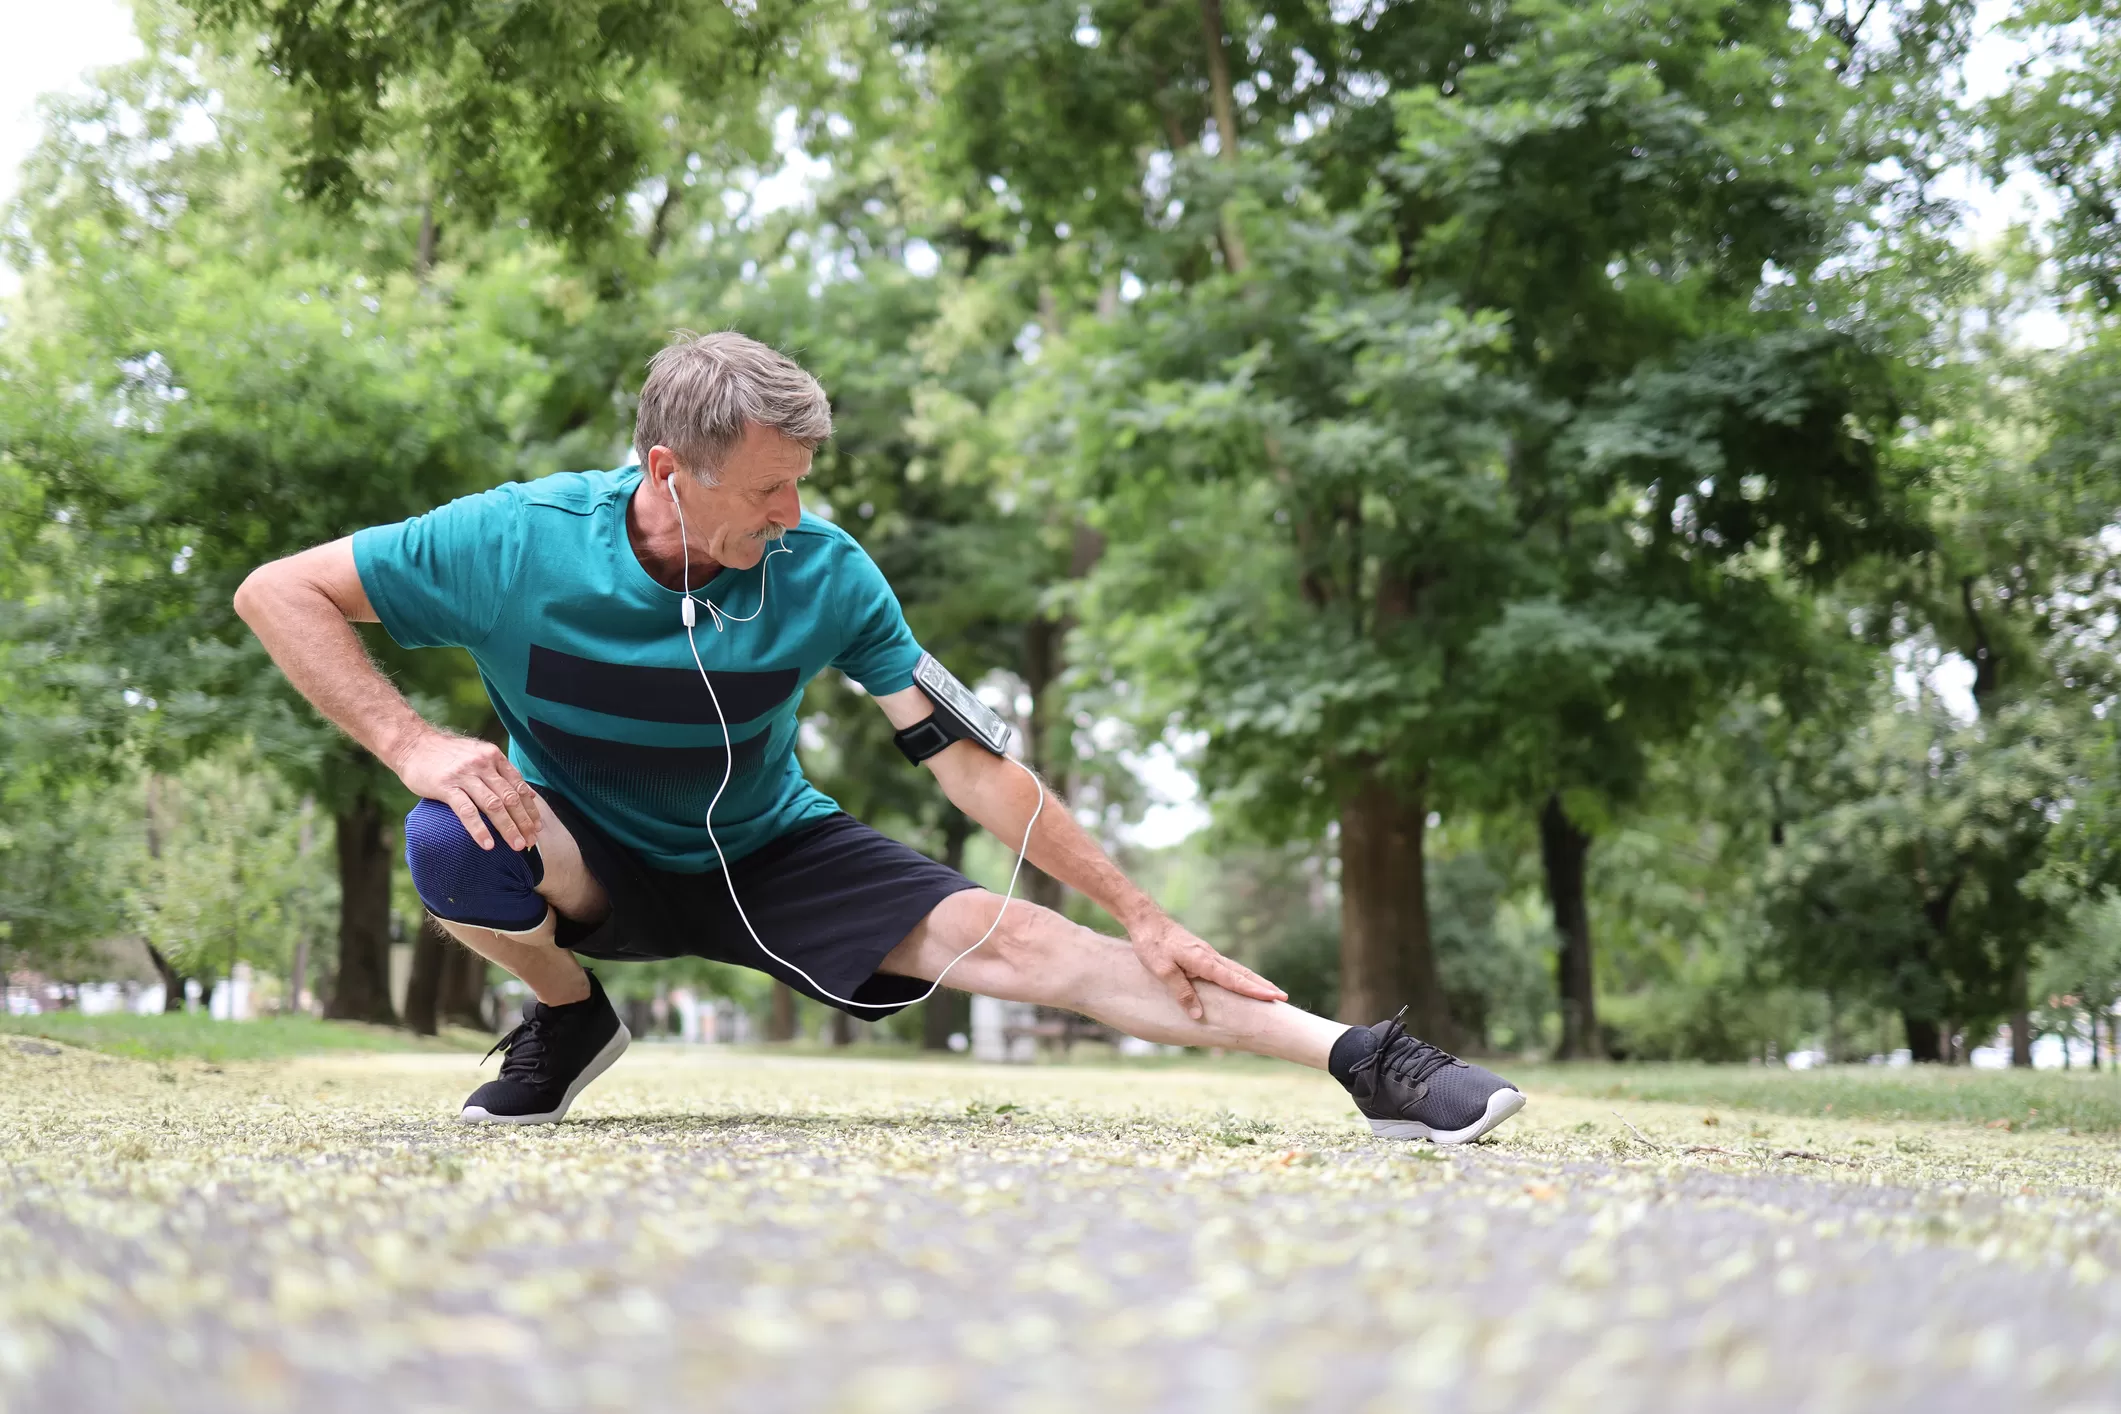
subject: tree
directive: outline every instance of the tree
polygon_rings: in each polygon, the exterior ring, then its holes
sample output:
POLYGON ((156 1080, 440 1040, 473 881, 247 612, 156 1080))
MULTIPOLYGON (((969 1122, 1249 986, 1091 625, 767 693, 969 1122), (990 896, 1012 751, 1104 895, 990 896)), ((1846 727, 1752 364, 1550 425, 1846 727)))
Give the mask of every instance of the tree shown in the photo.
POLYGON ((2065 1018, 2065 1039, 2076 1031, 2076 1014, 2081 1010, 2088 1023, 2093 1069, 2098 1069, 2104 1054, 2121 1059, 2121 1038, 2116 1037, 2117 1007, 2121 1007, 2121 904, 2110 898, 2080 909, 2061 941, 2048 950, 2036 979, 2036 994, 2065 1018))
POLYGON ((1068 429, 1111 541, 1135 548, 1107 555, 1093 602, 1115 630, 1102 645, 1141 680, 1189 681, 1144 703, 1144 718, 1174 710, 1210 733, 1206 769, 1232 804, 1275 831, 1337 823, 1343 866, 1343 1015, 1368 1017, 1411 997, 1427 1034, 1450 1035, 1426 927, 1423 833, 1435 807, 1496 811, 1531 799, 1541 819, 1563 961, 1564 1054, 1596 1050, 1585 883, 1591 826, 1630 798, 1656 745, 1683 739, 1744 682, 1802 685, 1788 665, 1811 628, 1810 592, 1865 554, 1918 542, 1904 468, 1883 456, 1898 408, 1890 363, 1798 301, 1760 292, 1763 265, 1809 272, 1829 249, 1860 187, 1859 152, 1817 144, 1855 101, 1821 61, 1835 46, 1791 27, 1781 8, 1630 7, 1610 13, 1522 5, 1497 20, 1463 16, 1469 55, 1438 72, 1402 51, 1381 151, 1373 112, 1354 97, 1318 139, 1231 163, 1178 162, 1163 217, 1119 253, 1146 292, 1108 321, 1076 324, 1032 419, 1068 429), (1220 248, 1225 213, 1234 213, 1248 257, 1202 273, 1201 250, 1220 248))
POLYGON ((1640 791, 1649 751, 1684 737, 1746 683, 1796 688, 1808 586, 1823 583, 1870 551, 1911 549, 1918 537, 1889 447, 1897 400, 1891 368, 1880 355, 1762 277, 1804 288, 1863 200, 1862 86, 1836 76, 1844 36, 1793 25, 1784 6, 1654 5, 1606 11, 1518 6, 1526 29, 1444 85, 1399 95, 1404 181, 1425 200, 1407 234, 1409 266, 1463 304, 1507 319, 1504 365, 1526 390, 1526 413, 1510 429, 1506 474, 1518 535, 1536 548, 1534 573, 1478 642, 1499 758, 1475 790, 1509 784, 1535 801, 1560 952, 1564 1056, 1598 1051, 1585 865, 1596 821, 1640 791))
MULTIPOLYGON (((1940 364, 1920 435, 1921 452, 1935 468, 1929 500, 1934 539, 1924 554, 1877 566, 1852 586, 1874 639, 1891 642, 1903 673, 1952 654, 1968 668, 1969 739, 1980 741, 2027 718, 2042 718, 2071 774, 2056 790, 2055 829, 2039 833, 2031 858, 2006 867, 2030 872, 2050 906, 2011 920, 1985 944, 2010 964, 2003 983, 2016 1064, 2031 1065, 2033 987, 2041 949, 2066 937, 2060 915, 2102 895, 2120 875, 2104 838, 2112 823, 2101 730, 2085 713, 2110 710, 2118 688, 2114 664, 2115 594, 2121 583, 2108 529, 2121 507, 2121 484, 2112 452, 2119 377, 2105 336, 2061 355, 2023 348, 2013 338, 2025 307, 2042 289, 2039 253, 2020 232, 1974 260, 1930 341, 1940 364)), ((1903 742, 1917 771, 1944 746, 1915 738, 1903 742)))
MULTIPOLYGON (((567 296, 557 261, 532 249, 503 252, 487 268, 419 278, 369 265, 358 232, 324 225, 252 181, 269 116, 230 87, 210 143, 157 145, 206 94, 158 51, 76 108, 60 105, 29 175, 14 237, 28 277, 15 329, 18 354, 6 455, 37 488, 49 563, 68 567, 65 630, 99 669, 74 683, 78 714, 121 691, 152 709, 131 715, 124 734, 157 770, 246 735, 287 779, 333 806, 341 880, 340 975, 331 1014, 388 1021, 387 928, 394 781, 297 702, 231 612, 232 589, 255 564, 373 523, 399 519, 504 478, 515 461, 511 433, 542 382, 529 350, 567 296), (540 276, 549 277, 543 298, 521 292, 540 276), (141 220, 128 195, 152 193, 141 220)), ((461 718, 477 685, 462 657, 403 658, 371 635, 371 644, 436 720, 461 718)))
POLYGON ((219 984, 232 981, 238 964, 247 964, 257 973, 288 977, 296 939, 321 935, 333 906, 328 871, 300 849, 309 809, 242 751, 199 758, 177 775, 144 780, 146 828, 126 832, 134 847, 125 851, 127 887, 121 893, 128 921, 177 975, 198 980, 208 1001, 219 984))
POLYGON ((1902 1014, 1910 1050, 1921 1061, 1949 1060, 1952 1035, 1963 1028, 1970 1034, 2023 1007, 2026 972, 2035 947, 2061 934, 2078 899, 2046 873, 2080 762, 2081 729, 2036 702, 2017 706, 1971 724, 1956 723, 1932 698, 1913 708, 1886 704, 1827 764, 1821 813, 1792 831, 1788 854, 1776 864, 1770 915, 1792 973, 1842 996, 1865 996, 1902 1014))

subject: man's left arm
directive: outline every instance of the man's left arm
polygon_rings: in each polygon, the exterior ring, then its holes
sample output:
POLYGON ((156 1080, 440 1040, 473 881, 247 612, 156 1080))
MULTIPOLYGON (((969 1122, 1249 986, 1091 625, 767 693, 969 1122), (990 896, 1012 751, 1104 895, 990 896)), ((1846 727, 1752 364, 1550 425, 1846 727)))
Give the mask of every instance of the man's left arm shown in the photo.
MULTIPOLYGON (((1080 825, 1059 795, 1045 790, 1045 804, 1028 845, 1027 862, 1097 902, 1125 928, 1137 956, 1196 1021, 1204 1014, 1193 982, 1210 982, 1227 990, 1264 1001, 1285 1001, 1286 993, 1247 968, 1227 958, 1172 919, 1120 869, 1080 825)), ((1029 772, 971 742, 959 740, 925 762, 952 803, 1014 850, 1023 843, 1026 825, 1039 805, 1040 785, 1029 772)), ((902 730, 928 718, 935 708, 917 686, 875 699, 895 728, 902 730)))

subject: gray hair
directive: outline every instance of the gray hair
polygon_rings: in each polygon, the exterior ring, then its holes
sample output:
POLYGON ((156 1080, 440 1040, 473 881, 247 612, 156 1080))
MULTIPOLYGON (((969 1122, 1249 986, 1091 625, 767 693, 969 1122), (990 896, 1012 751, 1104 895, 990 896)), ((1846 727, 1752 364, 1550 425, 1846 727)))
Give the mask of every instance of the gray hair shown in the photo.
POLYGON ((830 403, 818 381, 794 362, 766 345, 732 330, 702 335, 682 329, 650 361, 639 399, 634 443, 642 458, 657 444, 671 449, 685 469, 709 485, 715 483, 727 454, 741 438, 748 423, 768 428, 813 450, 832 434, 830 403))

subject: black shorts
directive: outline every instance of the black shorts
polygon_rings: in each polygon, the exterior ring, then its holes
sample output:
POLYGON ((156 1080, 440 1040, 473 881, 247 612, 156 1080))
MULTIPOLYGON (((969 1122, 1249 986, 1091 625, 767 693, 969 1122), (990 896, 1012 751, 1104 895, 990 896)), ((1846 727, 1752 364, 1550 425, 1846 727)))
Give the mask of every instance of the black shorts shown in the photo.
POLYGON ((612 911, 595 926, 559 916, 557 943, 585 957, 613 961, 648 961, 694 956, 760 970, 808 996, 870 1021, 901 1010, 929 990, 927 981, 878 973, 878 965, 944 898, 976 886, 960 873, 840 812, 771 842, 732 864, 728 882, 719 870, 695 874, 658 870, 609 837, 559 792, 540 786, 539 792, 574 837, 589 871, 604 888, 612 911), (762 952, 730 900, 731 882, 753 927, 771 950, 809 973, 815 984, 762 952), (821 992, 875 1005, 843 1006, 821 992))

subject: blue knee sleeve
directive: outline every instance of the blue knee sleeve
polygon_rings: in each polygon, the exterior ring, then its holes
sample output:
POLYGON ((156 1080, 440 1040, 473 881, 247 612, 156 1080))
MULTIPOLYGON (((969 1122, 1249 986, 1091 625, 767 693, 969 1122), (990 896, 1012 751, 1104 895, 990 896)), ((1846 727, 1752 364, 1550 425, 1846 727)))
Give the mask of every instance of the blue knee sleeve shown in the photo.
POLYGON ((405 821, 405 856, 414 884, 424 904, 438 919, 512 933, 536 928, 545 918, 547 904, 534 890, 543 877, 543 863, 535 848, 520 852, 509 848, 489 819, 485 821, 496 843, 491 850, 480 849, 452 809, 438 801, 423 798, 408 814, 405 821))

